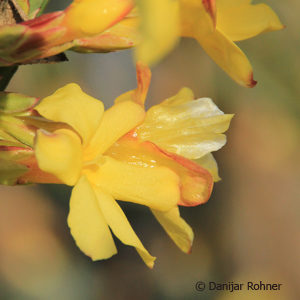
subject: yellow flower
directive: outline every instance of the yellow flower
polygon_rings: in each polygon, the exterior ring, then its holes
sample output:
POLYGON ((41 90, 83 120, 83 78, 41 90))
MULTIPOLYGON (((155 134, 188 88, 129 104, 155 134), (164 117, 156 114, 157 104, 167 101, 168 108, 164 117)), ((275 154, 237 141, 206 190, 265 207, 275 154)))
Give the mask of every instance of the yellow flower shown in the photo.
POLYGON ((253 79, 253 73, 251 65, 246 56, 234 42, 250 38, 264 32, 279 30, 284 28, 277 16, 270 7, 264 4, 252 4, 250 0, 178 0, 174 1, 170 0, 138 0, 140 8, 142 23, 142 43, 137 47, 136 52, 137 59, 149 64, 155 63, 171 50, 177 42, 179 36, 195 38, 207 53, 233 80, 242 85, 248 87, 253 87, 256 83, 253 79))
POLYGON ((150 79, 150 70, 140 65, 138 69, 138 88, 121 95, 113 106, 105 112, 101 102, 84 93, 75 83, 67 85, 41 101, 36 108, 40 115, 52 121, 65 123, 69 126, 50 132, 38 129, 35 147, 35 155, 40 169, 55 176, 63 183, 74 186, 71 197, 68 223, 72 234, 79 248, 94 260, 106 259, 117 253, 109 228, 123 243, 134 247, 147 265, 152 269, 155 259, 144 247, 134 232, 116 200, 128 201, 148 206, 169 235, 182 251, 189 252, 193 241, 193 231, 180 216, 178 205, 193 206, 206 202, 211 194, 213 183, 213 176, 217 179, 216 163, 210 153, 222 147, 225 142, 225 137, 222 133, 228 128, 232 115, 225 115, 208 99, 193 100, 192 92, 188 89, 183 89, 175 96, 152 108, 146 113, 143 107, 150 79), (189 158, 198 159, 211 169, 211 173, 189 158))

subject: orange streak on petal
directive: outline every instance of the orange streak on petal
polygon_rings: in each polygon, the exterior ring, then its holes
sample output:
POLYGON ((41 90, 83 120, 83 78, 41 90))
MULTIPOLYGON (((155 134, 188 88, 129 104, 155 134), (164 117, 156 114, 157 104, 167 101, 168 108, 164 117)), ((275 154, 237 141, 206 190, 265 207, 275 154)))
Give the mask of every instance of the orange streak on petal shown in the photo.
POLYGON ((211 16, 214 26, 215 28, 216 26, 216 16, 217 18, 216 13, 216 5, 215 0, 202 0, 203 5, 208 14, 211 16))
POLYGON ((31 156, 32 157, 29 157, 25 160, 19 161, 20 164, 24 165, 29 168, 28 172, 23 175, 20 176, 17 182, 17 184, 39 183, 45 183, 60 184, 64 183, 55 176, 55 175, 42 171, 39 167, 35 157, 31 156))
POLYGON ((164 150, 153 144, 156 148, 158 150, 166 156, 171 159, 176 163, 184 168, 178 168, 179 175, 181 179, 181 199, 178 205, 187 206, 196 206, 203 203, 207 202, 211 195, 213 187, 213 179, 211 174, 207 170, 203 168, 199 165, 192 161, 184 157, 164 150))
POLYGON ((29 27, 33 29, 33 28, 37 30, 39 29, 43 29, 48 26, 52 25, 58 25, 58 23, 62 20, 58 19, 65 13, 62 11, 58 11, 56 12, 50 13, 42 15, 40 17, 30 20, 21 23, 19 24, 27 26, 29 27), (54 22, 55 21, 56 21, 58 22, 54 22))
POLYGON ((144 107, 144 103, 146 98, 150 83, 151 79, 151 71, 148 66, 140 62, 137 62, 136 66, 137 78, 137 87, 135 90, 131 90, 121 95, 115 99, 115 103, 118 103, 126 101, 132 101, 144 107))
POLYGON ((151 79, 151 72, 148 66, 140 62, 137 62, 136 66, 137 78, 137 84, 138 86, 133 96, 133 100, 137 103, 143 106, 145 101, 146 97, 149 87, 151 79))
POLYGON ((179 176, 180 181, 181 198, 177 205, 188 206, 195 206, 207 202, 211 194, 213 186, 213 180, 212 176, 208 171, 192 161, 176 154, 163 150, 153 143, 148 141, 142 142, 135 136, 133 131, 123 137, 108 150, 105 154, 120 160, 133 164, 148 166, 164 166, 169 168, 179 176))

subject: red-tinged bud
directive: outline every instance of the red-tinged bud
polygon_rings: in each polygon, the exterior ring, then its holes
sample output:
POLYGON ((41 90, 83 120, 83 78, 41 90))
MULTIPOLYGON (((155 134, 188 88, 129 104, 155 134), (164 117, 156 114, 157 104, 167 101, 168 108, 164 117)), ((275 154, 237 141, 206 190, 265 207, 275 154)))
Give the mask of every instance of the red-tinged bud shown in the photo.
POLYGON ((5 66, 12 65, 18 63, 27 63, 34 59, 37 59, 45 57, 45 52, 57 45, 61 44, 65 34, 66 28, 59 26, 62 19, 63 12, 55 12, 57 13, 47 14, 36 19, 13 25, 0 26, 0 46, 0 58, 0 65, 5 66))
POLYGON ((0 66, 7 66, 19 63, 30 63, 33 61, 55 55, 73 47, 78 51, 83 52, 105 52, 129 48, 133 46, 137 43, 137 21, 129 22, 118 27, 114 28, 116 24, 122 21, 131 10, 134 4, 132 0, 111 0, 107 1, 90 0, 86 1, 75 1, 65 10, 52 13, 46 14, 34 19, 15 24, 0 26, 0 66), (105 32, 104 36, 99 37, 103 32, 113 27, 112 32, 105 32), (86 47, 88 50, 81 50, 86 47))

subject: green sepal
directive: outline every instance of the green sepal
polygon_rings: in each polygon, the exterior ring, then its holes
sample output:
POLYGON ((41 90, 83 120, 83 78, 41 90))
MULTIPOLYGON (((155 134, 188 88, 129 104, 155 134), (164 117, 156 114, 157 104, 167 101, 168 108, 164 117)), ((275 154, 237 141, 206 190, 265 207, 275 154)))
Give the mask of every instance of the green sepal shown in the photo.
POLYGON ((14 0, 15 4, 18 7, 15 7, 19 10, 18 11, 22 10, 23 13, 27 16, 28 16, 30 11, 29 2, 28 0, 14 0))
POLYGON ((22 145, 14 138, 6 132, 1 129, 0 130, 0 145, 8 145, 10 144, 8 143, 13 143, 15 145, 19 144, 22 145), (8 144, 6 144, 7 142, 8 144))
POLYGON ((38 98, 27 96, 25 96, 21 94, 16 93, 0 92, 0 113, 7 114, 16 114, 24 112, 30 113, 30 112, 37 103, 38 102, 38 98))
POLYGON ((40 15, 42 14, 49 0, 29 0, 29 17, 30 19, 40 15))
POLYGON ((1 139, 0 140, 0 149, 1 147, 1 146, 10 147, 16 147, 20 148, 29 149, 31 149, 26 146, 27 145, 24 145, 17 141, 12 141, 1 139))
POLYGON ((30 147, 33 147, 35 134, 35 129, 28 126, 21 120, 17 118, 10 115, 8 115, 0 114, 0 128, 8 134, 13 137, 21 143, 26 145, 30 147))
POLYGON ((30 157, 34 155, 33 151, 32 149, 14 145, 16 143, 4 141, 0 141, 0 184, 9 185, 13 185, 17 184, 21 176, 28 172, 29 168, 24 164, 30 160, 30 157))
POLYGON ((24 162, 24 161, 29 159, 33 154, 33 150, 30 148, 26 148, 14 146, 0 146, 0 159, 2 159, 6 161, 13 161, 11 162, 19 163, 24 162))
POLYGON ((26 166, 16 163, 12 161, 6 160, 0 158, 0 184, 5 185, 14 185, 18 183, 18 181, 19 177, 25 174, 29 170, 26 166))
MULTIPOLYGON (((0 66, 8 66, 18 64, 38 63, 40 61, 34 61, 45 56, 48 57, 63 51, 68 48, 66 43, 57 47, 59 48, 48 46, 48 44, 54 43, 64 36, 66 28, 59 25, 63 17, 62 13, 58 12, 50 14, 54 17, 49 17, 48 21, 46 20, 41 20, 42 24, 38 31, 34 25, 31 29, 30 25, 18 24, 12 25, 0 26, 0 66)), ((61 56, 56 58, 51 62, 58 62, 66 60, 66 58, 61 56)))
POLYGON ((12 50, 16 50, 20 44, 24 42, 26 27, 25 27, 21 25, 17 24, 15 25, 8 26, 10 25, 8 25, 0 27, 0 50, 1 56, 2 58, 2 53, 6 53, 8 48, 12 53, 12 50))

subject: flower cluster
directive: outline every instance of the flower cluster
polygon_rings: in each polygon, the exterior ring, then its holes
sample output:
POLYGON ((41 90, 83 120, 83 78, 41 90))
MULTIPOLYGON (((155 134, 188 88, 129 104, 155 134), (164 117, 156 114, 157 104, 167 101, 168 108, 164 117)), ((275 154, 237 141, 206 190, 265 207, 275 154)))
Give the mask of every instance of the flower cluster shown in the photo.
POLYGON ((68 84, 42 100, 14 93, 0 92, 0 183, 7 185, 34 183, 54 183, 72 186, 68 224, 75 241, 80 249, 94 260, 107 259, 117 253, 112 233, 125 244, 134 247, 148 267, 153 268, 155 258, 145 248, 135 233, 117 201, 126 201, 147 206, 177 246, 185 253, 190 252, 193 240, 193 231, 180 215, 179 206, 195 206, 205 203, 210 197, 214 182, 219 180, 218 168, 212 152, 219 150, 226 142, 225 135, 233 115, 224 113, 208 98, 195 99, 191 89, 183 88, 177 94, 146 111, 144 105, 152 73, 146 65, 153 65, 174 48, 180 37, 194 38, 214 61, 237 83, 246 87, 255 87, 252 67, 246 56, 234 42, 251 38, 264 32, 279 30, 284 26, 270 7, 264 4, 253 4, 251 0, 75 0, 64 10, 40 15, 47 0, 17 0, 0 3, 0 90, 5 87, 19 64, 60 60, 66 50, 81 52, 108 52, 134 47, 137 70, 138 85, 136 89, 125 93, 118 97, 112 107, 106 111, 102 102, 84 93, 76 83, 68 84))
MULTIPOLYGON (((120 50, 137 46, 135 52, 137 60, 148 64, 152 64, 158 61, 174 47, 180 36, 193 38, 197 40, 210 57, 236 82, 247 87, 253 87, 256 83, 253 78, 253 71, 250 63, 245 55, 234 42, 244 40, 268 31, 281 30, 283 26, 271 8, 264 4, 252 4, 250 0, 141 0, 137 1, 129 0, 76 0, 63 11, 47 14, 15 24, 0 26, 0 46, 0 64, 6 66, 18 63, 25 63, 57 54, 69 49, 80 52, 106 52, 120 50)), ((32 14, 27 18, 33 18, 32 14)))

